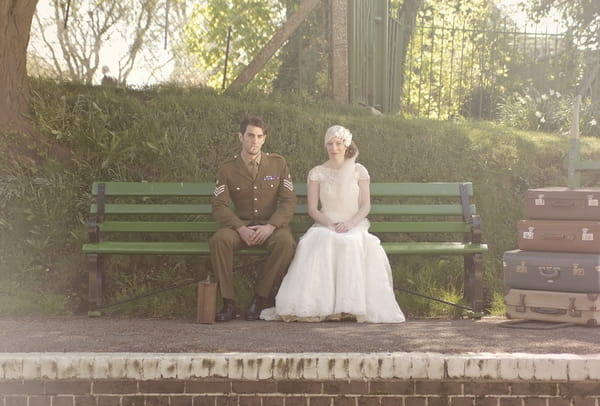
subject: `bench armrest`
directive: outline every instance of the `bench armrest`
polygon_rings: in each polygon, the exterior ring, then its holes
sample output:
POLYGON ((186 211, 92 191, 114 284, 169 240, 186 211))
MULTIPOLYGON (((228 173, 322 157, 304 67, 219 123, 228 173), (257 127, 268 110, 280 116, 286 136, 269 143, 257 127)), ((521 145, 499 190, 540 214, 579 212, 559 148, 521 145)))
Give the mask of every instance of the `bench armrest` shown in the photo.
POLYGON ((471 222, 470 242, 474 243, 479 244, 482 242, 482 236, 481 223, 480 216, 476 214, 472 214, 474 215, 471 215, 471 219, 470 224, 471 222))
POLYGON ((100 234, 96 216, 92 216, 88 218, 88 224, 87 228, 88 232, 88 242, 92 243, 96 243, 100 242, 100 234))

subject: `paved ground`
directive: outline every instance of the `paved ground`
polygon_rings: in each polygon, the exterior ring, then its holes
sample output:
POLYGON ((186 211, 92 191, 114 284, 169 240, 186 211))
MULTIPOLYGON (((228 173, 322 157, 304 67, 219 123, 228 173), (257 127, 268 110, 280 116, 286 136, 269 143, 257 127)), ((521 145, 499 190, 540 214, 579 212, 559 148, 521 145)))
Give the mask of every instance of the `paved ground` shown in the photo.
POLYGON ((79 316, 55 318, 0 318, 0 352, 276 352, 298 353, 303 352, 433 352, 448 353, 481 352, 533 353, 544 354, 562 353, 583 354, 600 353, 600 328, 579 326, 572 326, 550 329, 538 329, 552 325, 532 322, 522 326, 538 328, 506 328, 506 320, 498 318, 484 318, 480 320, 413 320, 397 325, 373 324, 358 324, 354 322, 292 323, 236 320, 231 322, 210 325, 198 324, 190 320, 130 319, 108 317, 92 318, 79 316))

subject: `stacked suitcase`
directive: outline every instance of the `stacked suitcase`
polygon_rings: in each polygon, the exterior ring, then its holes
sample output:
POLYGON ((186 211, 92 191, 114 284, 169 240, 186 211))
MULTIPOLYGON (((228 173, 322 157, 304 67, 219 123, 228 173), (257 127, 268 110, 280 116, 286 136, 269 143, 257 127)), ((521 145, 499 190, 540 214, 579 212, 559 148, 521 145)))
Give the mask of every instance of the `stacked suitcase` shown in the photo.
POLYGON ((600 315, 600 188, 574 189, 559 187, 548 187, 528 190, 525 196, 525 220, 518 221, 518 249, 505 252, 503 257, 506 292, 504 297, 508 318, 571 323, 597 326, 600 315))

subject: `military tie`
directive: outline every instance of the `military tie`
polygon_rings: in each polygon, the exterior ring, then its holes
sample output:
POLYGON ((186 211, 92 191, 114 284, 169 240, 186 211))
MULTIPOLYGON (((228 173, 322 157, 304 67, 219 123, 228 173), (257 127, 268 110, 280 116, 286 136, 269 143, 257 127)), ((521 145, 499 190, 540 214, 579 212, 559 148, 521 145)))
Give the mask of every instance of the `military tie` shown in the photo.
POLYGON ((254 179, 255 179, 258 171, 258 163, 254 160, 253 160, 249 162, 249 170, 253 178, 254 179))

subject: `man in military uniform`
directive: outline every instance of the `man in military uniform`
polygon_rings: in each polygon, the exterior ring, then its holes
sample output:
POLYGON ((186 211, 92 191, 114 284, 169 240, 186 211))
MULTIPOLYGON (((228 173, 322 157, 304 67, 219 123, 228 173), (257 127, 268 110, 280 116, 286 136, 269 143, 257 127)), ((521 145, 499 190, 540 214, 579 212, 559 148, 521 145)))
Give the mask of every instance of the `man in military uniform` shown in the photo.
POLYGON ((266 138, 266 125, 261 118, 250 116, 241 122, 238 136, 243 149, 240 154, 224 162, 218 171, 212 206, 213 215, 224 227, 215 233, 209 240, 211 262, 218 279, 223 306, 216 316, 216 321, 227 321, 236 317, 235 295, 233 287, 233 251, 250 246, 264 246, 268 251, 265 263, 259 274, 255 287, 255 295, 246 312, 246 320, 256 320, 272 295, 273 288, 281 279, 288 267, 294 254, 296 243, 288 225, 294 214, 296 199, 288 166, 284 158, 279 155, 260 152, 266 138), (229 205, 230 201, 235 205, 233 210, 229 205))

